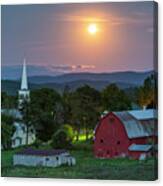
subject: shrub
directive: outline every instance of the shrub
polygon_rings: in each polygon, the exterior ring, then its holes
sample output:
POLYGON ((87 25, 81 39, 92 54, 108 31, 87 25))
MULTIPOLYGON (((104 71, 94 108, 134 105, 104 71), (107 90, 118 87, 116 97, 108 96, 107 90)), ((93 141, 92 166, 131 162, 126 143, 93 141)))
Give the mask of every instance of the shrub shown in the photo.
POLYGON ((71 144, 73 137, 73 131, 71 127, 72 126, 66 125, 64 125, 64 126, 57 130, 52 137, 51 147, 52 146, 54 148, 67 148, 67 149, 71 147, 72 144, 71 144))
POLYGON ((36 139, 32 146, 36 147, 37 148, 38 148, 42 145, 42 141, 40 139, 36 139))
POLYGON ((73 129, 70 125, 66 124, 62 127, 63 129, 67 134, 67 137, 70 138, 68 139, 72 141, 74 137, 74 134, 73 129))

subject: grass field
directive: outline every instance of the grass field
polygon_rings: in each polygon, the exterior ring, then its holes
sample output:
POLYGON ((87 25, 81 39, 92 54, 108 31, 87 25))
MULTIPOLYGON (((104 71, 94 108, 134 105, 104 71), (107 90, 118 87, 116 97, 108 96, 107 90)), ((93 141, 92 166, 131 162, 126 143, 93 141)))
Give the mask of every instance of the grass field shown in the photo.
POLYGON ((1 175, 4 177, 36 177, 47 178, 45 177, 54 178, 69 178, 76 179, 74 178, 83 179, 105 179, 138 180, 155 180, 157 177, 155 173, 155 168, 156 168, 154 159, 149 159, 145 161, 141 162, 136 160, 122 159, 98 159, 94 157, 91 150, 85 146, 84 150, 78 150, 81 148, 76 148, 76 150, 70 151, 72 155, 76 158, 77 163, 74 167, 63 166, 55 168, 36 167, 14 166, 12 164, 12 157, 14 153, 18 150, 2 151, 1 158, 2 164, 2 168, 1 175))

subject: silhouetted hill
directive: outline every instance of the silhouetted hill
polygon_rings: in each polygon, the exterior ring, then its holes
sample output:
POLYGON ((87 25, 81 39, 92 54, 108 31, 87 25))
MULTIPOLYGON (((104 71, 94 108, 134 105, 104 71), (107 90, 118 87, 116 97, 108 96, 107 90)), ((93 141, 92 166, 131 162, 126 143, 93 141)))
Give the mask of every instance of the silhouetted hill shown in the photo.
MULTIPOLYGON (((100 91, 108 85, 111 83, 108 81, 97 81, 81 80, 76 80, 78 81, 74 81, 63 83, 53 83, 39 84, 41 88, 42 87, 46 87, 55 89, 59 91, 60 92, 62 92, 63 91, 65 86, 68 86, 72 91, 78 88, 79 87, 86 85, 88 85, 100 91)), ((123 89, 131 87, 135 87, 135 85, 131 84, 127 84, 122 82, 118 82, 116 83, 118 87, 123 89)))
MULTIPOLYGON (((64 83, 55 83, 37 84, 31 84, 30 82, 29 86, 30 90, 32 90, 42 88, 51 88, 61 93, 62 93, 63 89, 64 91, 65 86, 69 86, 70 90, 72 91, 78 88, 79 87, 86 85, 88 85, 100 91, 108 85, 111 83, 107 81, 95 81, 79 80, 80 81, 75 81, 64 83)), ((16 95, 18 90, 19 90, 20 86, 20 82, 18 81, 2 80, 1 89, 11 95, 16 95)), ((117 81, 117 86, 123 89, 131 87, 134 87, 135 85, 118 82, 117 81)))
MULTIPOLYGON (((75 73, 67 74, 56 76, 36 76, 28 77, 30 84, 29 82, 29 87, 31 90, 45 87, 54 89, 60 92, 62 92, 63 91, 65 86, 69 86, 71 90, 74 90, 79 87, 87 84, 88 85, 98 90, 102 90, 105 87, 111 83, 116 83, 120 88, 124 89, 139 86, 143 83, 145 78, 152 74, 152 71, 148 72, 125 72, 105 73, 75 73)), ((19 89, 20 85, 20 81, 2 80, 2 91, 5 91, 9 94, 16 94, 19 89)))
POLYGON ((123 83, 139 85, 143 83, 144 79, 151 74, 152 74, 152 71, 148 72, 123 72, 105 73, 74 73, 66 74, 55 76, 35 76, 29 77, 29 81, 32 83, 40 84, 43 83, 65 83, 75 81, 79 81, 83 80, 88 81, 106 81, 111 83, 115 82, 123 82, 123 83))

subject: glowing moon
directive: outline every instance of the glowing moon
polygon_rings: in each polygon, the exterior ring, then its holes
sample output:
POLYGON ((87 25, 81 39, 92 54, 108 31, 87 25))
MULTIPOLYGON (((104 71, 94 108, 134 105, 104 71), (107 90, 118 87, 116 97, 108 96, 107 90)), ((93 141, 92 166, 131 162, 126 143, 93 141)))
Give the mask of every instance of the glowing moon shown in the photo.
POLYGON ((88 26, 88 32, 92 35, 96 34, 97 32, 97 25, 94 23, 90 24, 88 26))

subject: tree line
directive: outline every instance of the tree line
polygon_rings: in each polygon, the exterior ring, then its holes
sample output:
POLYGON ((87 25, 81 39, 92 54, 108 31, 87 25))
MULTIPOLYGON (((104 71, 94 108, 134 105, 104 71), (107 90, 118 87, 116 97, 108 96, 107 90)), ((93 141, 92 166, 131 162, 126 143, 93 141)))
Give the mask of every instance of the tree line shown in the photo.
MULTIPOLYGON (((27 135, 31 125, 35 128, 37 141, 47 142, 52 140, 52 145, 58 148, 58 144, 69 145, 74 137, 75 135, 75 140, 79 140, 79 136, 81 131, 85 134, 86 141, 89 137, 89 133, 93 131, 98 122, 103 111, 117 111, 128 110, 132 109, 132 104, 134 103, 143 108, 146 107, 156 107, 155 87, 156 83, 153 75, 144 80, 144 84, 140 87, 132 89, 132 94, 129 93, 121 89, 115 84, 111 84, 106 87, 100 92, 93 88, 87 85, 80 87, 72 92, 68 86, 65 87, 63 93, 61 94, 54 90, 53 89, 45 88, 30 91, 30 102, 24 102, 21 111, 23 117, 22 119, 25 124, 27 128, 27 135)), ((2 108, 8 108, 15 107, 15 102, 16 98, 9 96, 5 93, 2 92, 2 108), (13 98, 13 101, 8 101, 13 98)), ((5 118, 2 123, 2 132, 7 129, 6 125, 10 122, 5 118)), ((12 133, 10 135, 6 136, 6 140, 12 133)), ((1 142, 5 141, 5 135, 3 141, 1 142)), ((28 143, 28 136, 27 138, 27 145, 28 143)), ((9 131, 12 129, 8 129, 9 131)))

